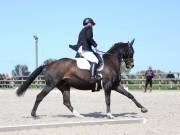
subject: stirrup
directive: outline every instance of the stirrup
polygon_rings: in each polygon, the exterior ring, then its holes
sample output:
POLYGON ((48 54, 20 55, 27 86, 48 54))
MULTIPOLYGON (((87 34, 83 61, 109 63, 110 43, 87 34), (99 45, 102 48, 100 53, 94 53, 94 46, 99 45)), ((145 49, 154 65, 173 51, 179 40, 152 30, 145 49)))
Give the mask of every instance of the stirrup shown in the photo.
POLYGON ((95 82, 97 82, 101 80, 102 78, 98 75, 94 76, 96 77, 90 77, 91 80, 95 82))
POLYGON ((93 83, 95 83, 97 81, 95 77, 90 77, 90 81, 93 83))
POLYGON ((95 77, 97 81, 100 81, 102 79, 100 75, 97 74, 95 77))

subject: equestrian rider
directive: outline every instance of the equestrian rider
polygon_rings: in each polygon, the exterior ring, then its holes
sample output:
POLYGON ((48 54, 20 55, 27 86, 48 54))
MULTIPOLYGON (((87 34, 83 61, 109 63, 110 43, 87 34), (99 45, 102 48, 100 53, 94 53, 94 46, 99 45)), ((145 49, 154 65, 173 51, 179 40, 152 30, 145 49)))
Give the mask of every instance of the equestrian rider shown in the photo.
POLYGON ((85 18, 83 21, 83 26, 84 26, 82 30, 80 31, 78 40, 77 45, 80 46, 78 50, 78 54, 79 52, 81 56, 82 55, 85 59, 89 61, 91 65, 90 71, 91 79, 94 83, 95 80, 95 82, 101 79, 97 74, 96 76, 96 72, 98 67, 98 59, 95 54, 92 48, 92 45, 96 50, 97 48, 97 43, 94 41, 93 36, 93 27, 95 24, 95 23, 92 18, 85 18))

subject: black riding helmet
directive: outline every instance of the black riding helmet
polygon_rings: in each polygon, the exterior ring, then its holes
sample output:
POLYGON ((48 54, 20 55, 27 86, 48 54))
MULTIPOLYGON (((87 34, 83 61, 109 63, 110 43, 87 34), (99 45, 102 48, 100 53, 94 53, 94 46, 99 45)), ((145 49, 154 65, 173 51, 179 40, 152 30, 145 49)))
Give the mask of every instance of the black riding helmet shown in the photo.
POLYGON ((93 25, 97 24, 92 20, 94 19, 91 18, 85 18, 83 21, 83 26, 88 25, 86 24, 91 23, 93 25))

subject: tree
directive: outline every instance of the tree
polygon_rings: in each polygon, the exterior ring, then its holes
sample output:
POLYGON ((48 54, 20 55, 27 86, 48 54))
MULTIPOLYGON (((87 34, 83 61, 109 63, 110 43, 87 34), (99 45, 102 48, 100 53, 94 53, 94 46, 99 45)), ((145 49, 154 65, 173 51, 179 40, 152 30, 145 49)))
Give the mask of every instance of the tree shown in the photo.
POLYGON ((19 65, 16 65, 14 70, 12 70, 12 75, 13 77, 20 76, 27 76, 31 73, 28 71, 28 66, 27 65, 23 65, 17 64, 19 65))
POLYGON ((48 59, 44 61, 44 65, 47 65, 55 61, 55 59, 50 59, 52 58, 48 59))

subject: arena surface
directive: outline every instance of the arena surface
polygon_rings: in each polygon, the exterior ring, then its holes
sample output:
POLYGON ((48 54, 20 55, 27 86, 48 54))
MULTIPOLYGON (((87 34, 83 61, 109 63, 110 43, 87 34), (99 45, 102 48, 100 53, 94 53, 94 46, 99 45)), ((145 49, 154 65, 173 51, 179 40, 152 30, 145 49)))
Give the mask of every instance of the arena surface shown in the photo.
POLYGON ((83 92, 85 91, 71 90, 71 100, 72 104, 77 111, 82 114, 86 118, 78 118, 74 117, 68 109, 63 105, 62 101, 62 97, 61 93, 57 90, 52 91, 43 101, 38 108, 37 113, 40 117, 39 119, 34 119, 30 116, 31 110, 34 104, 36 96, 41 90, 35 90, 29 89, 24 96, 20 98, 15 95, 15 90, 0 90, 0 131, 0 135, 27 135, 31 134, 36 135, 50 135, 48 134, 55 135, 113 135, 115 134, 122 135, 180 135, 180 91, 156 91, 144 93, 141 91, 130 91, 141 104, 147 108, 149 112, 144 114, 140 112, 140 109, 136 107, 134 103, 126 97, 115 92, 112 92, 111 99, 111 110, 114 117, 114 123, 108 122, 105 116, 105 112, 106 108, 104 100, 104 95, 103 91, 92 93, 91 91, 83 92), (19 129, 12 131, 5 130, 2 128, 12 127, 25 126, 35 125, 36 127, 27 128, 27 127, 19 129), (55 125, 60 123, 76 123, 68 126, 64 125, 62 126, 55 125), (91 122, 97 122, 92 124, 86 123, 90 121, 91 122), (41 127, 37 127, 36 125, 45 125, 41 127), (128 120, 128 122, 121 122, 124 120, 128 120), (101 123, 97 123, 100 121, 105 121, 101 123), (55 126, 47 126, 54 124, 55 126), (146 122, 143 120, 147 120, 146 122))

